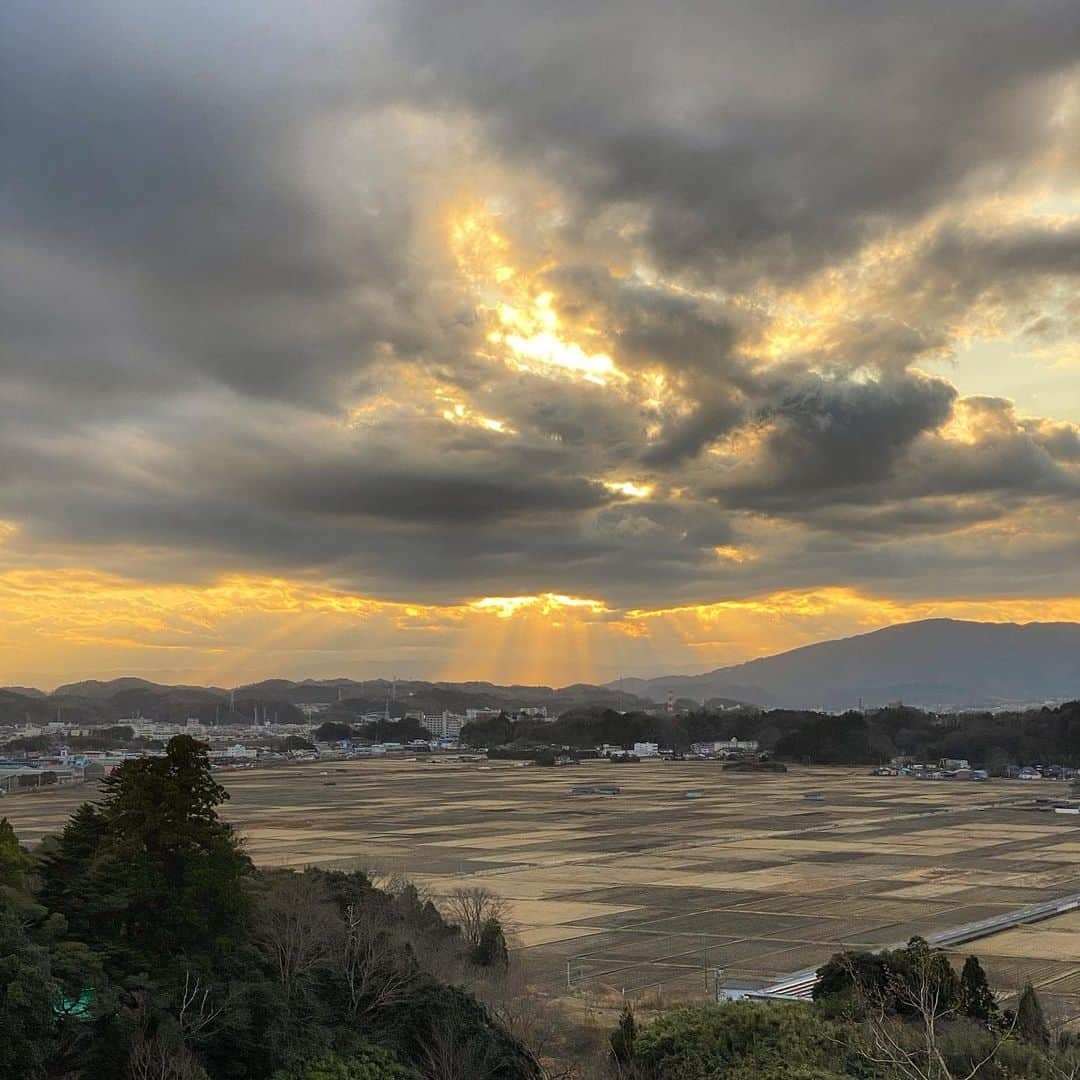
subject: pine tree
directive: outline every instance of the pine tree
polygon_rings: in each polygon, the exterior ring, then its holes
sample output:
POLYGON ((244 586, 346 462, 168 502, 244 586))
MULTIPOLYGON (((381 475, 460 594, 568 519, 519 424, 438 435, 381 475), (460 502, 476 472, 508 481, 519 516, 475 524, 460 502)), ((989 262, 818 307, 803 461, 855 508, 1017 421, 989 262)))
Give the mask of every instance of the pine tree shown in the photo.
POLYGON ((1021 1038, 1030 1043, 1048 1048, 1051 1041, 1051 1032, 1040 1001, 1032 986, 1029 982, 1023 989, 1018 1003, 1016 1016, 1017 1030, 1021 1038))
POLYGON ((230 827, 218 818, 217 808, 228 796, 212 777, 205 745, 181 735, 169 741, 165 756, 128 761, 104 781, 104 798, 98 807, 82 806, 42 862, 39 900, 67 918, 72 938, 92 942, 121 972, 164 972, 174 962, 220 954, 239 931, 250 903, 245 883, 253 871, 230 827))
POLYGON ((960 1010, 962 1014, 987 1026, 993 1025, 999 1019, 999 1012, 995 996, 990 988, 986 975, 978 959, 974 956, 969 956, 966 960, 962 971, 960 987, 960 1010))
POLYGON ((74 812, 59 838, 48 838, 40 848, 38 900, 50 911, 61 913, 67 921, 72 937, 85 940, 94 940, 98 927, 93 916, 102 898, 91 877, 95 857, 107 838, 107 827, 97 807, 89 803, 83 803, 74 812))

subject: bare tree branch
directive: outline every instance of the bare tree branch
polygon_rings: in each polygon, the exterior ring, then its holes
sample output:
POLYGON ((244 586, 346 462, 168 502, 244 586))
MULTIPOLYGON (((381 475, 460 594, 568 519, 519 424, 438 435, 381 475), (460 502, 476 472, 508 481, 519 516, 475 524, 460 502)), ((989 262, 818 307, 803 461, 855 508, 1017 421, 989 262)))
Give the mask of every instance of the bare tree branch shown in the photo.
POLYGON ((460 926, 464 939, 474 949, 479 943, 484 924, 489 919, 497 919, 506 929, 508 922, 508 907, 504 899, 484 887, 460 888, 451 893, 444 901, 444 916, 447 920, 460 926))

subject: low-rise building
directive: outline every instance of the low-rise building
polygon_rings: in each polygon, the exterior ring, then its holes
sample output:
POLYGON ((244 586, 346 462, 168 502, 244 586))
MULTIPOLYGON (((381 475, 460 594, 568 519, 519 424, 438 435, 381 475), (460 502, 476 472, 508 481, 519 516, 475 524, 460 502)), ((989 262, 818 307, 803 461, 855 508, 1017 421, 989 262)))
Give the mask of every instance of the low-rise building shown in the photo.
POLYGON ((760 744, 758 740, 741 740, 734 738, 727 740, 699 742, 691 744, 691 752, 706 757, 727 757, 745 754, 754 754, 759 752, 760 744))

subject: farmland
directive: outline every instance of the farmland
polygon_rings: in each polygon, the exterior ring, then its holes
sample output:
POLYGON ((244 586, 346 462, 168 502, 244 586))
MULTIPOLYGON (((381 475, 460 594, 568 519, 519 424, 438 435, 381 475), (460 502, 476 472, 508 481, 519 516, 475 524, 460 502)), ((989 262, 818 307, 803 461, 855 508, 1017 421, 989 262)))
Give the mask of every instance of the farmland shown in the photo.
MULTIPOLYGON (((795 768, 786 774, 737 774, 703 762, 541 769, 502 764, 381 760, 221 773, 232 797, 225 810, 259 865, 353 867, 406 875, 436 895, 479 884, 507 899, 518 948, 537 982, 550 990, 658 992, 670 1000, 703 995, 708 969, 721 968, 725 985, 752 988, 820 963, 839 948, 886 946, 1080 891, 1080 828, 1077 819, 1034 810, 1034 797, 1061 796, 1064 787, 1050 782, 930 783, 834 768, 795 768), (571 787, 618 784, 618 795, 570 795, 571 787)), ((1006 993, 1030 978, 1052 1013, 1060 1019, 1080 1017, 1080 915, 1067 916, 1004 932, 958 950, 983 956, 993 984, 1006 993)), ((84 788, 11 796, 0 805, 25 843, 57 829, 88 790, 84 788)))

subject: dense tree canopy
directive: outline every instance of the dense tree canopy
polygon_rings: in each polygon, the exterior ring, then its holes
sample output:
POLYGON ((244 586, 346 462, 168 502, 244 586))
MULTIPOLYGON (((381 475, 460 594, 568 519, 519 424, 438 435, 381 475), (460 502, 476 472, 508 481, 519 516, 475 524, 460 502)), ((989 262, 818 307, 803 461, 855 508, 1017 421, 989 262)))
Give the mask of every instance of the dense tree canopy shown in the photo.
POLYGON ((50 910, 63 911, 73 937, 97 944, 122 971, 132 974, 187 962, 207 961, 231 950, 251 903, 247 883, 254 871, 230 827, 219 819, 215 810, 228 796, 211 775, 205 746, 184 735, 171 740, 164 756, 128 760, 104 780, 104 797, 98 806, 83 805, 41 861, 41 899, 50 910))
POLYGON ((461 734, 462 744, 480 747, 550 747, 591 748, 605 743, 629 749, 636 742, 655 742, 676 752, 686 752, 694 742, 757 739, 763 751, 788 760, 810 760, 816 764, 879 764, 902 755, 933 763, 942 757, 963 758, 997 772, 1009 764, 1055 763, 1080 767, 1080 700, 1049 708, 1012 713, 966 713, 943 716, 900 705, 861 713, 853 711, 838 715, 803 710, 740 708, 692 710, 680 713, 619 711, 595 707, 573 708, 550 723, 530 718, 515 721, 505 716, 466 725, 461 734))
POLYGON ((79 807, 61 834, 28 859, 5 821, 0 826, 0 1074, 13 1080, 388 1080, 475 1074, 493 1080, 538 1080, 536 1058, 460 982, 506 965, 506 945, 497 919, 486 926, 481 957, 412 885, 380 890, 361 872, 320 871, 258 873, 217 811, 227 795, 211 775, 205 746, 183 735, 171 741, 164 756, 127 762, 108 778, 101 803, 79 807))

